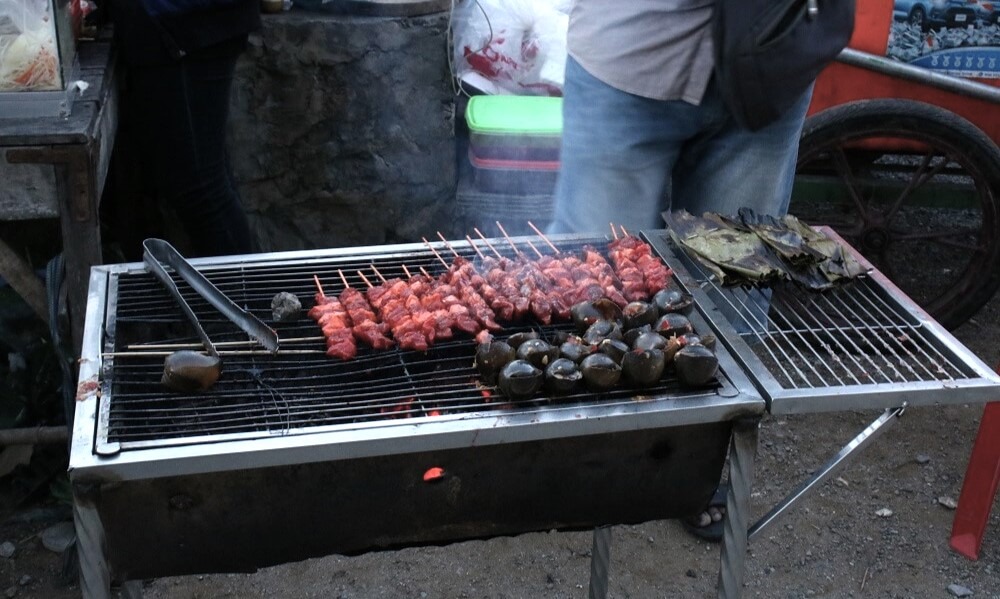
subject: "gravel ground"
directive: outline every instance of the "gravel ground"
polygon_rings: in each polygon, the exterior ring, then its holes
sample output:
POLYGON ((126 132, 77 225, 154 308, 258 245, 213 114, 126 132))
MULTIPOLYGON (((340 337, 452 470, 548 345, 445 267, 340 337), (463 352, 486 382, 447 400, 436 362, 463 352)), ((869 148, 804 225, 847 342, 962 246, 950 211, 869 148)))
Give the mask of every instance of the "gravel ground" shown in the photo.
MULTIPOLYGON (((979 561, 969 561, 949 549, 948 541, 954 510, 946 504, 959 497, 964 471, 982 410, 981 404, 911 409, 839 475, 816 490, 749 546, 744 596, 772 598, 829 597, 926 598, 964 596, 1000 599, 1000 509, 994 509, 979 561)), ((347 557, 331 556, 266 568, 252 574, 222 574, 159 579, 143 582, 143 596, 154 599, 187 599, 225 597, 267 598, 550 598, 586 598, 589 577, 591 534, 553 532, 347 557)), ((655 521, 639 525, 614 527, 609 596, 615 599, 715 596, 720 548, 688 536, 677 521, 655 521)), ((844 412, 794 417, 765 417, 762 426, 752 508, 755 520, 808 477, 879 414, 844 412)), ((6 596, 63 599, 81 596, 74 578, 65 576, 64 556, 44 548, 41 533, 67 516, 65 510, 33 505, 5 521, 0 529, 0 556, 6 540, 15 548, 11 557, 0 557, 0 592, 6 596)), ((954 334, 990 366, 1000 363, 1000 300, 999 296, 954 334)))

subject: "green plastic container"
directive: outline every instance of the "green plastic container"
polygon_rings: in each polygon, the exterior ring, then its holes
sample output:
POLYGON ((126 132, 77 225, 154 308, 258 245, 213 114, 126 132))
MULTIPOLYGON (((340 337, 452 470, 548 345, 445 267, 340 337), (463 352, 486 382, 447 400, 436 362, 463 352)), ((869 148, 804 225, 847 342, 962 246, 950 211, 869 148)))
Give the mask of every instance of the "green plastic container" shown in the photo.
POLYGON ((558 161, 562 127, 562 97, 529 96, 482 95, 470 98, 466 108, 465 117, 470 133, 470 148, 473 155, 481 159, 558 161))

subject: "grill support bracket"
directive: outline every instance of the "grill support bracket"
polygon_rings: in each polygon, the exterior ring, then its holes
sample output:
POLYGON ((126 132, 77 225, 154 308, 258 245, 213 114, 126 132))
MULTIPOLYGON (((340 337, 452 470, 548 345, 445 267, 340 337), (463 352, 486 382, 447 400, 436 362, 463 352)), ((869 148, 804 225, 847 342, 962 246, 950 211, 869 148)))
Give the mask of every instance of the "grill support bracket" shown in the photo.
POLYGON ((807 496, 810 492, 847 466, 860 452, 872 444, 880 435, 897 422, 905 410, 906 405, 900 407, 886 410, 882 415, 862 431, 827 462, 816 474, 790 493, 755 524, 750 528, 748 536, 752 539, 765 530, 777 519, 807 496))

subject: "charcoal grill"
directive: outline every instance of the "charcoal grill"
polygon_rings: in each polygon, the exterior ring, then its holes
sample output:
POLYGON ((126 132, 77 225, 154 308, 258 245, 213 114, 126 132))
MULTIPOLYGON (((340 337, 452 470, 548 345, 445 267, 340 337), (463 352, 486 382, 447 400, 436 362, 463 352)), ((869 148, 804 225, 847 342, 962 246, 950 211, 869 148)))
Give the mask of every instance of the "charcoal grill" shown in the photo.
MULTIPOLYGON (((720 568, 720 596, 737 596, 741 585, 757 424, 766 404, 726 348, 719 348, 720 373, 711 388, 687 390, 668 377, 655 387, 641 390, 627 388, 512 404, 478 385, 473 367, 474 343, 468 339, 437 343, 427 352, 362 350, 356 360, 341 362, 325 356, 318 328, 311 320, 271 323, 269 302, 278 291, 292 292, 311 306, 316 274, 329 295, 377 276, 400 277, 423 269, 434 275, 456 254, 475 261, 477 251, 532 252, 547 248, 538 238, 418 244, 253 255, 191 261, 229 299, 276 327, 282 344, 276 355, 253 347, 243 334, 192 291, 177 283, 214 345, 226 352, 222 378, 208 393, 189 395, 166 392, 159 384, 165 353, 199 343, 178 306, 140 263, 93 268, 70 460, 84 597, 108 597, 110 583, 181 574, 241 571, 333 553, 347 554, 546 530, 596 529, 591 594, 602 597, 606 585, 607 525, 682 517, 703 508, 716 487, 729 452, 729 512, 720 568)), ((550 241, 563 251, 606 246, 607 238, 588 236, 554 236, 550 241)), ((698 312, 691 315, 695 328, 707 331, 710 325, 698 312)), ((570 325, 534 326, 547 335, 570 325)))

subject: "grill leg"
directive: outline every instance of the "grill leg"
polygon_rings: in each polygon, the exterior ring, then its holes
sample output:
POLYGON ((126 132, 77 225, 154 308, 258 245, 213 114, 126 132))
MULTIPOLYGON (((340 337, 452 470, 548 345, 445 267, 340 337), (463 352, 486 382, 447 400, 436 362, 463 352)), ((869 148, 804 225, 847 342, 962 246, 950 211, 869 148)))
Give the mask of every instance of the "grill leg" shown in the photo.
POLYGON ((73 484, 73 510, 77 541, 78 556, 80 563, 80 575, 81 595, 83 599, 111 599, 110 584, 110 572, 104 549, 104 531, 96 505, 100 487, 95 484, 73 484))
POLYGON ((724 520, 724 530, 718 586, 718 596, 722 599, 736 599, 741 596, 748 539, 748 531, 750 511, 750 499, 754 470, 754 463, 758 442, 759 418, 737 420, 734 424, 729 457, 729 490, 726 502, 726 516, 724 520))
POLYGON ((120 595, 121 599, 142 599, 143 595, 142 585, 142 581, 127 581, 121 585, 121 591, 120 595))
POLYGON ((608 590, 608 580, 611 538, 611 526, 601 526, 595 528, 593 532, 593 543, 591 561, 591 571, 589 593, 589 599, 606 599, 608 590))

